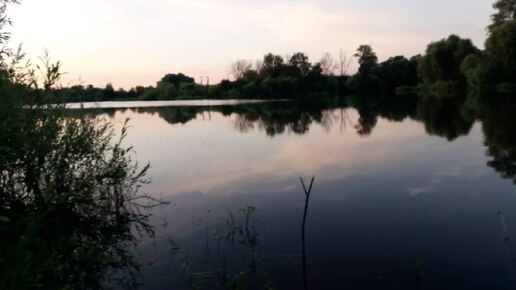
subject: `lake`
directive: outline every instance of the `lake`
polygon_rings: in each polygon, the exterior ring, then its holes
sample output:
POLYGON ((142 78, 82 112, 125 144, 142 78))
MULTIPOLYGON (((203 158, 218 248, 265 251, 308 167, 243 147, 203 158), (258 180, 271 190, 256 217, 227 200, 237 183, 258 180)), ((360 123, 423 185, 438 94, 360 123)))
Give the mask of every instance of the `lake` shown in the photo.
POLYGON ((153 209, 156 237, 141 243, 139 257, 143 266, 142 289, 513 289, 516 284, 516 257, 511 239, 516 237, 516 193, 514 185, 516 170, 514 107, 499 103, 488 107, 471 104, 471 100, 444 98, 407 98, 352 97, 338 100, 230 104, 224 103, 199 106, 167 106, 101 109, 86 112, 121 123, 130 117, 130 128, 126 144, 134 147, 136 159, 143 164, 150 161, 149 184, 143 191, 169 202, 169 206, 153 209), (311 177, 315 177, 307 206, 304 242, 301 236, 306 197, 299 177, 309 186, 311 177))

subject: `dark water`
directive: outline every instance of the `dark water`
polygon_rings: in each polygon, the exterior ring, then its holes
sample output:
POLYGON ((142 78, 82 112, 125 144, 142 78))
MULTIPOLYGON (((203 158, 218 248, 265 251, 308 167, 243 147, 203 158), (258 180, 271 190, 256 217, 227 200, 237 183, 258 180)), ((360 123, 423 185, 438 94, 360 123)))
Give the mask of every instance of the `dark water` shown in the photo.
POLYGON ((171 202, 170 206, 155 210, 156 238, 142 243, 140 258, 143 264, 143 289, 514 289, 516 285, 516 253, 511 250, 511 239, 516 239, 516 192, 513 182, 516 172, 515 109, 503 101, 487 106, 468 99, 406 98, 402 99, 376 98, 365 101, 359 97, 346 100, 328 100, 324 102, 287 102, 215 107, 169 107, 95 111, 120 122, 129 117, 131 127, 126 144, 134 146, 139 161, 151 163, 150 177, 153 182, 144 190, 171 202), (309 200, 306 227, 304 266, 301 235, 305 198, 300 177, 308 183, 313 175, 315 180, 309 200), (511 238, 505 241, 504 222, 511 238))

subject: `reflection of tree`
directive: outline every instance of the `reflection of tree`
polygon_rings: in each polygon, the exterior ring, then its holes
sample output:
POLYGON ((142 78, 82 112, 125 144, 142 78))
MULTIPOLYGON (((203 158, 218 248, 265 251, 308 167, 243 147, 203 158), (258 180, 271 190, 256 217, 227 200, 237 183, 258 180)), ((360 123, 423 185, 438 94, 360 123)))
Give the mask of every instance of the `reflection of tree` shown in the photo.
POLYGON ((454 98, 440 98, 427 96, 423 98, 419 103, 417 109, 417 118, 424 122, 426 131, 430 134, 444 137, 450 141, 455 139, 459 136, 468 134, 473 125, 474 121, 465 119, 460 110, 460 101, 454 98))
MULTIPOLYGON (((271 104, 266 105, 234 108, 232 113, 236 115, 233 121, 234 128, 241 132, 248 132, 256 128, 264 131, 269 136, 274 136, 289 132, 296 134, 306 134, 309 130, 311 125, 315 123, 321 124, 327 130, 331 129, 332 123, 328 118, 332 117, 330 113, 325 113, 326 106, 307 106, 297 103, 291 103, 289 107, 285 107, 284 104, 271 104)), ((225 108, 226 112, 229 109, 225 108)))
MULTIPOLYGON (((137 108, 132 110, 139 113, 145 113, 156 114, 171 124, 184 124, 193 120, 200 114, 217 112, 227 117, 231 116, 231 121, 235 130, 244 133, 258 130, 272 137, 286 133, 290 133, 302 135, 307 133, 313 125, 320 125, 324 130, 329 131, 335 126, 339 126, 342 132, 347 123, 351 123, 358 135, 366 137, 371 134, 378 122, 378 118, 384 118, 390 121, 401 121, 410 118, 423 122, 428 133, 452 140, 459 136, 468 134, 473 124, 474 115, 465 110, 461 99, 453 98, 387 96, 375 95, 357 95, 350 96, 345 100, 327 100, 327 99, 308 101, 275 102, 243 105, 229 105, 210 107, 177 107, 137 108), (360 118, 354 124, 345 113, 345 109, 350 107, 357 109, 360 118)), ((99 114, 106 113, 106 110, 89 110, 90 114, 99 114)), ((109 114, 113 115, 114 111, 109 109, 109 114)))
POLYGON ((486 151, 487 156, 492 157, 492 160, 488 161, 487 164, 494 169, 505 179, 512 179, 516 185, 516 151, 510 151, 494 146, 488 146, 487 153, 486 151))
POLYGON ((402 121, 408 117, 414 118, 417 114, 418 98, 411 96, 408 97, 404 96, 396 96, 392 97, 384 97, 378 106, 380 116, 389 120, 394 121, 402 121))
POLYGON ((234 126, 235 129, 240 132, 245 133, 253 131, 255 129, 255 125, 256 119, 251 116, 246 116, 242 114, 237 114, 233 122, 234 126))
POLYGON ((369 136, 376 125, 377 123, 377 116, 372 113, 368 108, 369 107, 364 107, 358 110, 360 116, 358 120, 358 123, 354 126, 358 135, 363 136, 369 136))
POLYGON ((492 160, 488 161, 488 165, 500 173, 503 178, 510 179, 516 184, 516 132, 513 127, 516 123, 516 106, 509 101, 502 101, 498 102, 492 102, 488 104, 477 104, 477 109, 482 120, 482 125, 485 137, 484 142, 487 148, 486 155, 492 157, 492 160))
POLYGON ((201 112, 193 107, 159 107, 155 108, 139 108, 135 111, 140 112, 145 112, 154 113, 166 121, 171 124, 185 124, 192 120, 196 118, 197 114, 201 112))

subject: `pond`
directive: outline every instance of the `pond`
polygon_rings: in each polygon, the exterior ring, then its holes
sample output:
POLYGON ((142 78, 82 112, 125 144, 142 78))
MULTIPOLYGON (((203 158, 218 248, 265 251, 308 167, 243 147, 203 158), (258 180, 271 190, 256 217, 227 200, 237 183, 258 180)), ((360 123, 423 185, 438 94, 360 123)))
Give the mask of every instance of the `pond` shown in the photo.
POLYGON ((205 106, 147 107, 91 110, 87 112, 122 123, 127 117, 131 119, 127 145, 133 146, 140 163, 150 162, 150 184, 144 188, 146 192, 170 202, 169 206, 153 210, 156 237, 144 241, 140 248, 139 259, 143 266, 142 289, 508 289, 516 286, 516 260, 511 238, 516 238, 515 145, 513 107, 497 104, 488 108, 471 105, 468 101, 444 98, 352 98, 344 100, 308 101, 205 106), (300 177, 308 188, 311 177, 315 177, 305 210, 306 197, 300 177), (307 213, 303 240, 303 215, 307 213))

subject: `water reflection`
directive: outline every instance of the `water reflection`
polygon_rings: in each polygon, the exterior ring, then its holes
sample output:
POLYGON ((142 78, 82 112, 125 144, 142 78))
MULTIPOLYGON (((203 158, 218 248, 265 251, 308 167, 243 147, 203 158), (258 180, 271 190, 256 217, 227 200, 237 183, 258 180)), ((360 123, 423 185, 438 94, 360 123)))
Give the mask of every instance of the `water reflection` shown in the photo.
POLYGON ((447 98, 425 97, 418 104, 417 113, 418 111, 417 118, 424 123, 427 133, 445 138, 450 141, 468 134, 473 126, 474 120, 469 120, 462 115, 460 108, 462 101, 455 98, 447 98))
MULTIPOLYGON (((192 123, 200 118, 204 121, 210 121, 214 113, 230 118, 233 128, 240 133, 262 132, 271 137, 290 133, 298 135, 307 134, 313 125, 318 125, 328 132, 337 126, 341 132, 352 127, 358 136, 366 137, 372 134, 380 118, 396 122, 401 122, 406 119, 423 123, 426 132, 452 141, 461 136, 468 136, 476 120, 481 121, 485 138, 486 154, 492 158, 487 164, 496 170, 503 178, 514 179, 516 168, 516 137, 513 128, 515 106, 508 100, 472 101, 465 98, 428 97, 383 97, 371 96, 367 98, 356 96, 352 96, 345 100, 306 101, 231 105, 221 105, 214 107, 199 106, 191 107, 176 106, 172 107, 148 107, 91 109, 87 110, 89 115, 103 115, 113 119, 117 113, 157 115, 171 125, 192 123), (356 111, 358 116, 354 121, 348 116, 356 111)), ((85 111, 75 112, 70 114, 83 114, 85 111)))
POLYGON ((481 116, 484 135, 484 143, 487 148, 486 153, 491 158, 488 162, 488 166, 494 168, 503 178, 510 179, 516 184, 516 131, 514 127, 516 123, 516 105, 509 100, 505 100, 486 106, 476 106, 481 116))
POLYGON ((515 284, 516 279, 500 228, 497 212, 503 212, 508 229, 516 227, 514 186, 499 177, 515 180, 516 136, 514 129, 516 108, 507 100, 477 100, 469 98, 455 98, 355 96, 342 100, 307 101, 212 107, 134 108, 124 110, 91 110, 90 114, 120 119, 133 116, 131 141, 142 160, 150 160, 153 167, 151 191, 163 193, 174 206, 156 214, 156 221, 166 220, 166 225, 157 229, 157 239, 145 247, 143 259, 150 264, 144 268, 145 282, 141 289, 191 288, 196 289, 303 289, 303 247, 299 240, 299 228, 305 228, 300 217, 304 207, 298 176, 317 175, 317 194, 310 198, 310 218, 306 220, 306 252, 309 256, 308 288, 314 289, 507 289, 515 284))

